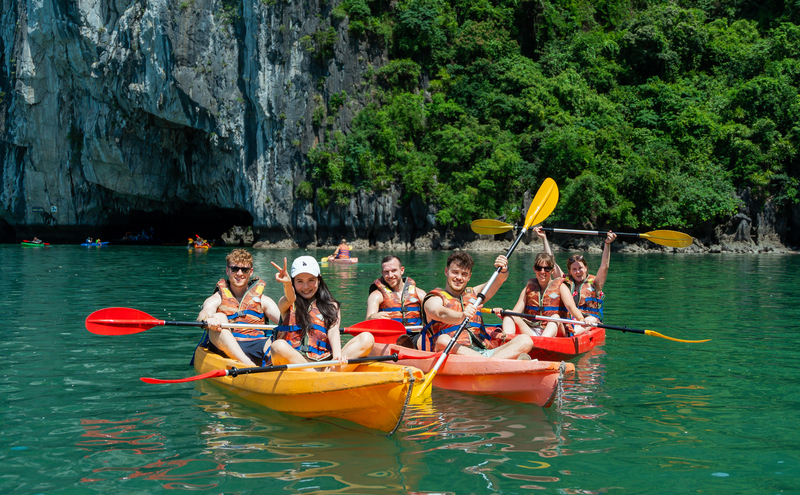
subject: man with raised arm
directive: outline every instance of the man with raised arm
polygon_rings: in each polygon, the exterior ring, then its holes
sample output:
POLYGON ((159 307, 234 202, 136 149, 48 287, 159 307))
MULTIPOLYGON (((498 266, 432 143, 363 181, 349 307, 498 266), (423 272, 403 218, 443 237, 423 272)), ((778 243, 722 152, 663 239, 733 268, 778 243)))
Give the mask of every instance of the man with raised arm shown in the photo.
MULTIPOLYGON (((456 252, 449 256, 445 270, 446 284, 445 289, 437 288, 425 295, 423 306, 424 310, 423 321, 425 326, 422 333, 415 339, 416 347, 423 350, 443 350, 450 342, 454 333, 460 326, 466 317, 469 321, 468 325, 460 334, 452 352, 465 355, 478 355, 500 359, 516 359, 523 355, 527 356, 532 347, 532 341, 529 337, 520 335, 496 348, 489 349, 491 336, 487 333, 477 306, 478 296, 485 288, 485 283, 473 288, 468 286, 474 263, 470 255, 464 252, 456 252)), ((496 258, 494 266, 501 269, 496 281, 485 295, 484 303, 490 299, 508 277, 508 261, 505 256, 501 255, 496 258)))

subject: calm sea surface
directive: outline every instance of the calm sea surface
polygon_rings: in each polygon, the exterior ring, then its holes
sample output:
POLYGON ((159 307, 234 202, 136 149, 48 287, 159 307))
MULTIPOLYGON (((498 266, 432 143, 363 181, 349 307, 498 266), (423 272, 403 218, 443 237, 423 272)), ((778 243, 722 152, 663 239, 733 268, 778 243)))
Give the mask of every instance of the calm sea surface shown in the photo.
MULTIPOLYGON (((294 418, 257 407, 205 382, 170 385, 144 385, 138 377, 176 378, 196 374, 187 364, 200 334, 197 329, 159 326, 138 335, 105 338, 87 332, 83 324, 89 312, 106 307, 133 307, 165 320, 192 320, 224 271, 225 247, 202 252, 176 247, 24 248, 17 245, 0 245, 0 277, 6 290, 0 302, 3 318, 0 429, 0 493, 162 493, 166 492, 394 494, 421 493, 531 493, 588 494, 619 493, 800 493, 800 283, 800 257, 775 255, 613 255, 606 288, 606 323, 653 330, 679 338, 712 338, 711 343, 691 344, 609 330, 606 344, 576 361, 577 373, 566 376, 561 401, 548 409, 434 389, 432 405, 415 407, 394 436, 388 438, 344 423, 294 418)), ((387 252, 356 252, 357 267, 324 266, 321 273, 342 305, 345 324, 363 320, 368 286, 379 274, 379 261, 387 252)), ((446 252, 400 252, 408 273, 426 290, 442 285, 446 252)), ((489 306, 512 307, 526 279, 530 277, 533 254, 516 253, 511 260, 512 275, 489 306)), ((256 273, 269 281, 267 293, 275 299, 282 293, 269 262, 295 257, 303 251, 254 251, 256 273)), ((478 253, 472 283, 482 283, 490 276, 494 254, 478 253)), ((599 255, 587 255, 592 272, 599 266, 599 255)), ((328 253, 309 251, 316 258, 328 253)))

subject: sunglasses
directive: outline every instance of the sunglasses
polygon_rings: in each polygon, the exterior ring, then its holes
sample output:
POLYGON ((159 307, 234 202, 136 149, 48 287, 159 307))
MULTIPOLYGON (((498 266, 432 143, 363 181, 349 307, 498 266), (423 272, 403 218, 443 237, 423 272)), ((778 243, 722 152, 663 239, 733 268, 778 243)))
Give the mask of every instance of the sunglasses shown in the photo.
POLYGON ((570 265, 575 262, 584 262, 584 257, 581 255, 574 255, 568 258, 568 264, 570 264, 570 265))
POLYGON ((240 271, 245 274, 252 270, 252 267, 232 266, 228 266, 232 273, 236 273, 240 271))
POLYGON ((553 271, 553 267, 547 266, 543 266, 535 265, 534 268, 535 271, 543 271, 549 273, 552 269, 553 271))

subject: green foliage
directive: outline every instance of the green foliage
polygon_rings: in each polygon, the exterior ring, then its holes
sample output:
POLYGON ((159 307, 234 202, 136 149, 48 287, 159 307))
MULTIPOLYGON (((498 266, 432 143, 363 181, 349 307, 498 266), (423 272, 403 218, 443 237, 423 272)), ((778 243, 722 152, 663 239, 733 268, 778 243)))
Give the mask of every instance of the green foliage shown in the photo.
MULTIPOLYGON (((461 225, 481 217, 519 218, 523 192, 536 191, 546 176, 555 178, 562 195, 551 222, 590 228, 649 229, 664 227, 700 230, 734 212, 740 206, 734 191, 748 187, 756 197, 783 207, 800 203, 800 97, 800 6, 773 2, 732 1, 682 0, 677 2, 612 0, 402 0, 396 3, 346 0, 334 8, 333 19, 349 17, 349 31, 368 34, 378 24, 391 33, 390 61, 374 73, 382 86, 370 104, 356 115, 347 134, 336 133, 308 154, 317 205, 346 204, 357 189, 380 191, 395 183, 403 193, 403 202, 415 196, 438 207, 437 222, 446 225, 461 225)), ((329 97, 330 116, 345 102, 345 93, 329 97)), ((328 116, 319 101, 312 120, 319 127, 328 116)), ((307 41, 317 47, 318 38, 307 41)))

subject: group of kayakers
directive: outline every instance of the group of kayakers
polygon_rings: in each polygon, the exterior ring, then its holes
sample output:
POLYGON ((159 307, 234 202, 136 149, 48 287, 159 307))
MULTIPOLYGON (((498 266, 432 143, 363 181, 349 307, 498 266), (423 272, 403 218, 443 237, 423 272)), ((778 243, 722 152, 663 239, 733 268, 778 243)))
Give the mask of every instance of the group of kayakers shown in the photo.
MULTIPOLYGON (((406 274, 401 259, 391 254, 381 261, 381 276, 371 284, 366 313, 366 319, 393 319, 410 329, 397 343, 422 350, 437 351, 445 349, 465 318, 469 323, 450 352, 496 359, 526 359, 534 343, 529 336, 555 337, 581 333, 602 320, 603 286, 608 272, 611 244, 617 237, 613 232, 607 232, 600 266, 596 275, 590 275, 584 256, 569 256, 566 275, 556 263, 544 231, 538 226, 533 230, 544 243, 544 250, 534 258, 534 275, 521 292, 513 312, 573 320, 574 324, 504 316, 501 326, 485 326, 477 302, 487 283, 470 287, 473 264, 472 256, 465 252, 455 252, 448 257, 445 273, 445 286, 426 293, 406 274)), ((284 293, 277 303, 263 293, 267 283, 257 278, 252 280, 253 257, 247 250, 235 249, 226 258, 227 279, 219 280, 214 293, 204 303, 197 320, 206 323, 208 349, 236 359, 249 366, 277 365, 329 360, 344 364, 350 359, 368 356, 375 340, 369 332, 362 332, 341 346, 341 305, 332 295, 321 275, 319 263, 312 256, 301 256, 294 260, 289 269, 285 258, 282 266, 272 263, 277 270, 275 280, 283 285, 284 293), (279 325, 274 331, 245 328, 229 329, 222 326, 227 323, 263 323, 267 320, 279 325)), ((500 270, 495 282, 484 296, 482 304, 490 300, 508 277, 508 260, 502 255, 495 259, 494 266, 500 270)), ((349 251, 344 238, 336 252, 349 251)), ((496 315, 502 316, 502 308, 493 308, 496 315)), ((347 370, 352 367, 342 365, 335 369, 347 370)))

